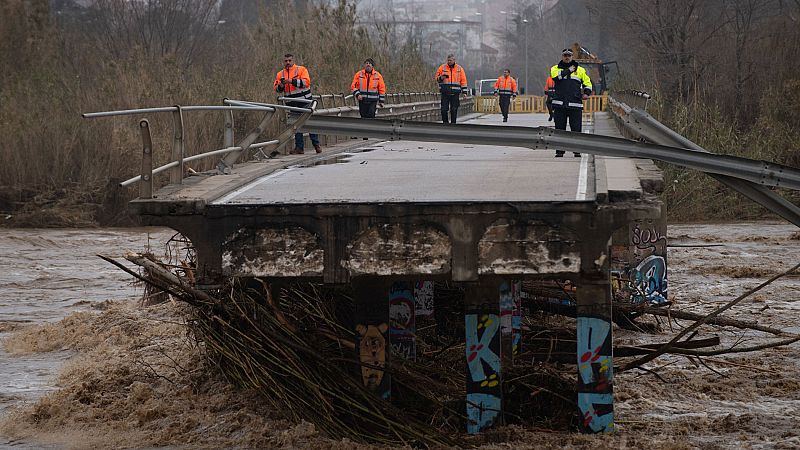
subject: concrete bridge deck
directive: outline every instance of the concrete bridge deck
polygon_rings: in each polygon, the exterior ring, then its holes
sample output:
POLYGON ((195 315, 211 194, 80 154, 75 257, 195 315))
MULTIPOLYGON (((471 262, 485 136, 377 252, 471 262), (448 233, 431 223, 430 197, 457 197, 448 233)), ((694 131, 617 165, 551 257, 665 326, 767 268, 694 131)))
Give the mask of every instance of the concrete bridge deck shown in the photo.
MULTIPOLYGON (((488 227, 506 227, 517 213, 526 213, 544 229, 550 224, 569 225, 560 229, 582 232, 576 228, 597 227, 601 216, 607 216, 605 227, 618 228, 639 217, 660 217, 660 203, 643 198, 642 185, 657 189, 660 175, 650 161, 591 156, 554 158, 554 150, 537 151, 502 146, 502 131, 498 130, 498 146, 396 141, 352 141, 332 147, 319 155, 288 155, 269 161, 238 166, 231 175, 201 176, 188 179, 183 186, 169 186, 152 199, 136 200, 131 204, 146 222, 171 226, 187 233, 200 251, 203 278, 211 280, 223 275, 323 277, 326 282, 348 282, 351 276, 371 273, 344 269, 365 265, 346 261, 352 249, 340 248, 343 236, 353 239, 377 222, 425 225, 416 231, 448 248, 435 268, 428 264, 414 266, 420 261, 409 260, 401 267, 371 268, 376 273, 441 276, 451 273, 453 281, 475 281, 479 273, 561 274, 567 276, 578 272, 577 266, 559 267, 552 258, 548 271, 539 264, 523 263, 531 256, 521 253, 508 261, 510 268, 487 261, 480 265, 476 251, 488 227), (302 260, 287 247, 275 261, 281 261, 282 269, 264 261, 275 255, 233 257, 242 248, 261 248, 273 239, 283 239, 287 229, 294 230, 293 242, 306 242, 307 248, 302 260), (244 229, 266 228, 255 235, 244 236, 244 229), (277 226, 284 231, 270 237, 277 226)), ((613 135, 613 124, 605 113, 597 113, 586 123, 585 132, 599 130, 613 135)), ((544 114, 515 114, 507 125, 535 126, 548 124, 544 114)), ((405 254, 414 253, 411 236, 394 236, 406 244, 391 241, 405 254)), ((499 114, 472 118, 471 123, 502 125, 499 114)), ((551 232, 545 241, 551 243, 559 241, 551 232)), ((394 259, 390 253, 382 258, 394 259)))

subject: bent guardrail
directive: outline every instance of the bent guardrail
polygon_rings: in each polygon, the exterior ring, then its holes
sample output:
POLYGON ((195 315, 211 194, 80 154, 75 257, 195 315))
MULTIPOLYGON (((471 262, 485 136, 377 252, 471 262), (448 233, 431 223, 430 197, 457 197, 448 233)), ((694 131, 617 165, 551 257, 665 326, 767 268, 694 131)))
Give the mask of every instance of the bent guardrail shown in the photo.
MULTIPOLYGON (((664 125, 646 112, 611 97, 609 103, 611 112, 618 126, 626 137, 639 140, 643 140, 657 144, 682 148, 701 153, 713 154, 664 125)), ((800 226, 800 208, 769 189, 757 179, 745 180, 726 174, 705 172, 730 188, 735 190, 795 225, 800 226)), ((629 94, 646 99, 651 97, 646 93, 632 90, 629 94)), ((780 178, 782 174, 778 170, 774 175, 780 178)))
POLYGON ((140 198, 152 198, 153 185, 153 175, 170 169, 170 184, 181 184, 184 176, 184 166, 186 162, 222 154, 226 155, 219 163, 218 167, 222 173, 237 159, 242 152, 251 149, 276 149, 283 143, 281 139, 288 140, 283 132, 277 140, 272 140, 255 144, 256 140, 276 111, 283 110, 302 114, 293 129, 300 127, 305 119, 312 114, 316 106, 316 101, 312 102, 310 108, 299 108, 283 105, 232 101, 225 98, 226 105, 204 105, 161 107, 86 113, 82 114, 82 118, 96 118, 153 113, 171 113, 173 118, 173 132, 172 161, 157 168, 152 168, 152 141, 148 119, 142 119, 139 123, 143 157, 140 175, 131 178, 120 183, 121 187, 140 182, 140 198), (188 157, 185 156, 184 128, 183 113, 189 111, 212 111, 214 110, 223 111, 225 119, 224 147, 188 157), (253 130, 237 145, 233 146, 233 117, 232 112, 237 110, 242 111, 257 111, 265 113, 259 125, 253 130))
MULTIPOLYGON (((343 93, 315 95, 310 100, 280 97, 279 101, 287 101, 309 103, 309 108, 302 108, 243 100, 223 99, 224 105, 211 105, 173 106, 84 113, 82 118, 98 118, 131 115, 168 113, 172 115, 173 138, 170 162, 158 167, 153 167, 153 148, 149 122, 145 117, 139 121, 139 132, 142 143, 142 164, 140 174, 120 183, 121 188, 136 183, 140 184, 139 198, 153 198, 153 176, 169 170, 169 184, 182 184, 185 172, 185 163, 210 157, 223 155, 216 167, 220 173, 229 173, 235 162, 239 160, 242 154, 251 150, 259 150, 254 154, 264 159, 275 156, 275 152, 291 140, 311 114, 329 115, 343 117, 359 117, 358 101, 352 96, 343 93), (186 157, 184 134, 184 113, 191 111, 222 111, 224 118, 223 147, 186 157), (233 111, 263 112, 264 115, 257 126, 235 145, 233 111), (280 110, 298 115, 281 131, 276 138, 261 142, 255 142, 266 130, 275 113, 280 110)), ((387 94, 385 106, 379 112, 381 117, 421 120, 439 119, 439 94, 430 92, 387 94)), ((473 107, 472 97, 462 101, 461 111, 471 111, 473 107)))
POLYGON ((709 173, 724 175, 749 181, 757 184, 800 190, 800 170, 786 166, 729 155, 718 155, 681 148, 632 141, 627 139, 576 133, 544 127, 493 126, 462 124, 458 126, 396 120, 385 120, 375 119, 367 121, 348 118, 312 115, 301 129, 305 131, 317 133, 336 133, 392 140, 410 140, 472 144, 496 145, 500 135, 504 145, 534 149, 553 149, 598 155, 653 159, 709 173))

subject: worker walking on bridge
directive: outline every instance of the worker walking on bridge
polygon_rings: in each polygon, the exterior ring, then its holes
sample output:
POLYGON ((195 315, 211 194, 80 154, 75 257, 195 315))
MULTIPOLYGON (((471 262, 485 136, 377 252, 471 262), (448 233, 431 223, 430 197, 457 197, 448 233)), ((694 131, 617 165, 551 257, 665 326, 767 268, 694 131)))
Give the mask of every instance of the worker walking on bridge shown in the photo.
POLYGON ((460 103, 460 95, 467 95, 467 79, 463 68, 457 64, 453 54, 448 54, 446 63, 441 65, 436 72, 436 80, 440 87, 442 120, 444 124, 448 123, 448 110, 449 112, 449 123, 455 124, 457 119, 458 110, 460 103))
MULTIPOLYGON (((555 84, 555 91, 552 102, 553 106, 553 115, 556 129, 565 130, 568 120, 571 132, 582 132, 582 123, 583 101, 592 93, 592 86, 591 81, 584 68, 573 60, 573 52, 569 49, 563 49, 562 54, 562 60, 551 68, 550 75, 555 84)), ((562 157, 565 151, 557 150, 555 157, 562 157)), ((581 155, 578 153, 573 154, 577 157, 581 155)))
POLYGON ((385 86, 383 77, 378 71, 374 69, 374 60, 368 57, 364 62, 364 68, 355 74, 351 86, 353 96, 358 100, 360 117, 363 118, 374 118, 379 104, 382 107, 385 102, 385 86))
MULTIPOLYGON (((310 75, 306 67, 294 64, 294 56, 289 53, 284 55, 284 67, 281 71, 277 72, 274 84, 275 91, 281 96, 300 99, 311 100, 312 96, 311 91, 310 75)), ((304 154, 304 142, 302 133, 295 133, 295 148, 289 153, 294 154, 304 154)), ((309 134, 313 146, 317 154, 322 152, 317 134, 309 134)), ((299 101, 288 101, 287 106, 306 108, 310 106, 308 103, 299 101)))
POLYGON ((517 83, 515 79, 510 76, 510 70, 504 68, 503 75, 498 78, 495 84, 494 95, 499 95, 499 103, 501 112, 503 116, 503 122, 507 122, 509 111, 511 101, 517 97, 517 83))
POLYGON ((555 94, 555 83, 552 77, 548 76, 544 88, 544 93, 546 97, 546 105, 549 115, 548 122, 553 120, 553 108, 552 101, 555 94))

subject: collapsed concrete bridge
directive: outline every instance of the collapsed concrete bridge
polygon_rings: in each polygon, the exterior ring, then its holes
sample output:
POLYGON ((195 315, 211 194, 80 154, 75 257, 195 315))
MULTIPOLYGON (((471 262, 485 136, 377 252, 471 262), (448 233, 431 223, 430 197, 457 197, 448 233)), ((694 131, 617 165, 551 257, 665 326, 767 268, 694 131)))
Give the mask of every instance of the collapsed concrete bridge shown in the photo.
MULTIPOLYGON (((570 280, 576 288, 578 396, 582 428, 590 432, 613 431, 612 296, 625 284, 640 301, 659 303, 667 301, 666 230, 663 206, 657 197, 662 185, 660 172, 650 160, 621 158, 625 154, 674 158, 703 169, 711 167, 723 176, 794 184, 795 174, 787 169, 775 180, 775 167, 751 167, 741 160, 716 165, 711 155, 680 159, 681 149, 625 143, 610 113, 587 115, 587 137, 547 130, 543 114, 512 114, 509 125, 500 125, 498 116, 467 116, 466 124, 452 126, 393 120, 360 120, 336 118, 353 112, 342 106, 324 111, 327 115, 306 114, 277 139, 260 147, 275 149, 300 127, 313 132, 372 138, 366 141, 345 139, 316 156, 284 155, 240 165, 231 163, 256 144, 252 134, 237 146, 226 136, 226 149, 239 148, 220 168, 226 175, 203 174, 183 180, 182 172, 172 178, 181 181, 130 203, 146 224, 169 226, 190 238, 197 252, 199 282, 211 287, 227 277, 259 278, 282 283, 300 280, 352 285, 355 293, 355 317, 364 384, 381 396, 388 396, 391 380, 379 368, 389 357, 414 358, 414 317, 432 314, 436 307, 431 282, 454 281, 464 288, 465 359, 468 432, 477 433, 503 420, 502 378, 520 340, 521 297, 518 282, 528 279, 570 280), (581 157, 552 158, 555 148, 582 152, 581 157)), ((436 105, 426 101, 398 105, 395 119, 431 117, 436 105)), ((230 102, 240 108, 273 106, 242 102, 230 102)), ((152 183, 153 170, 145 168, 140 179, 152 183)))

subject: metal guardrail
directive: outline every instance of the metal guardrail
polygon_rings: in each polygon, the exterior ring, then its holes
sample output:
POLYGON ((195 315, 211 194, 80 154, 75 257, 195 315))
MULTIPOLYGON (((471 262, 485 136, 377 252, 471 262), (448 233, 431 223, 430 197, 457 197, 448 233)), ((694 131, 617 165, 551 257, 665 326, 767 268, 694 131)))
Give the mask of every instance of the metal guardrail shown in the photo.
MULTIPOLYGON (((547 96, 521 95, 510 103, 509 113, 548 113, 546 104, 547 96)), ((479 96, 475 98, 475 112, 491 114, 500 112, 498 96, 479 96)), ((591 113, 605 111, 608 99, 607 93, 602 95, 594 95, 583 101, 584 108, 583 113, 591 113)))
MULTIPOLYGON (((612 114, 626 136, 632 138, 651 142, 662 145, 668 145, 705 153, 709 153, 708 151, 664 125, 646 112, 629 106, 625 103, 617 101, 613 96, 609 101, 612 114)), ((754 181, 748 181, 725 175, 710 173, 708 174, 730 188, 735 190, 761 205, 795 225, 800 226, 800 208, 764 186, 754 181)), ((630 95, 645 94, 640 96, 647 99, 651 96, 634 90, 630 95)))
MULTIPOLYGON (((227 173, 243 152, 257 149, 265 156, 264 152, 276 150, 289 141, 312 113, 351 117, 358 117, 358 102, 353 96, 342 93, 314 95, 311 100, 280 97, 280 101, 309 103, 308 109, 282 105, 240 100, 224 99, 225 105, 203 105, 159 107, 84 113, 82 118, 100 118, 129 115, 171 113, 173 117, 173 140, 171 161, 159 167, 152 167, 153 152, 149 121, 143 118, 139 123, 143 155, 141 174, 119 183, 123 187, 140 182, 140 198, 152 198, 153 188, 153 176, 169 170, 171 184, 180 184, 184 179, 184 163, 209 157, 223 155, 216 168, 222 173, 227 173), (184 130, 184 112, 193 111, 216 111, 224 112, 223 148, 213 150, 190 156, 185 156, 184 130), (252 111, 266 113, 261 121, 238 145, 234 145, 233 111, 252 111), (269 122, 279 110, 298 115, 288 128, 283 130, 276 139, 255 143, 256 139, 265 131, 269 122), (324 104, 327 108, 319 109, 324 104)), ((438 116, 439 107, 439 94, 430 92, 418 93, 399 93, 387 94, 385 105, 380 111, 380 116, 392 118, 430 119, 434 113, 438 116)), ((461 103, 464 109, 472 109, 472 103, 470 99, 461 103)))
MULTIPOLYGON (((319 109, 326 109, 344 107, 358 107, 358 100, 351 94, 339 93, 337 94, 326 94, 312 95, 313 99, 317 100, 319 109)), ((438 100, 440 94, 432 92, 406 92, 404 93, 390 93, 385 95, 386 100, 385 104, 390 105, 408 103, 414 103, 438 100)))
MULTIPOLYGON (((184 163, 212 156, 225 155, 219 166, 221 170, 233 163, 228 160, 234 160, 244 151, 250 149, 264 149, 277 148, 283 141, 277 140, 255 143, 268 121, 277 110, 284 110, 301 114, 301 118, 310 116, 316 106, 316 102, 312 101, 309 108, 300 108, 283 105, 225 100, 226 105, 200 105, 145 108, 87 113, 82 114, 82 118, 97 118, 154 113, 171 113, 173 117, 173 134, 172 161, 156 168, 152 168, 153 156, 152 141, 148 119, 143 119, 139 122, 143 156, 142 161, 141 174, 120 183, 121 188, 140 181, 140 198, 152 198, 153 184, 153 175, 170 170, 170 184, 181 184, 184 176, 184 163), (222 148, 186 157, 185 152, 183 111, 223 111, 225 119, 224 147, 222 148), (253 111, 266 113, 260 125, 236 146, 233 145, 233 111, 253 111)), ((299 122, 295 127, 299 127, 303 122, 299 122)), ((282 134, 280 138, 289 139, 282 134)))
POLYGON ((435 124, 397 120, 361 120, 342 117, 335 117, 312 115, 301 130, 322 134, 329 133, 393 140, 408 140, 495 145, 501 140, 505 145, 535 149, 555 149, 599 155, 654 159, 710 173, 725 175, 763 185, 800 190, 800 170, 772 163, 728 155, 717 155, 681 148, 635 142, 626 139, 576 133, 544 127, 526 127, 492 126, 463 124, 455 125, 435 124))

